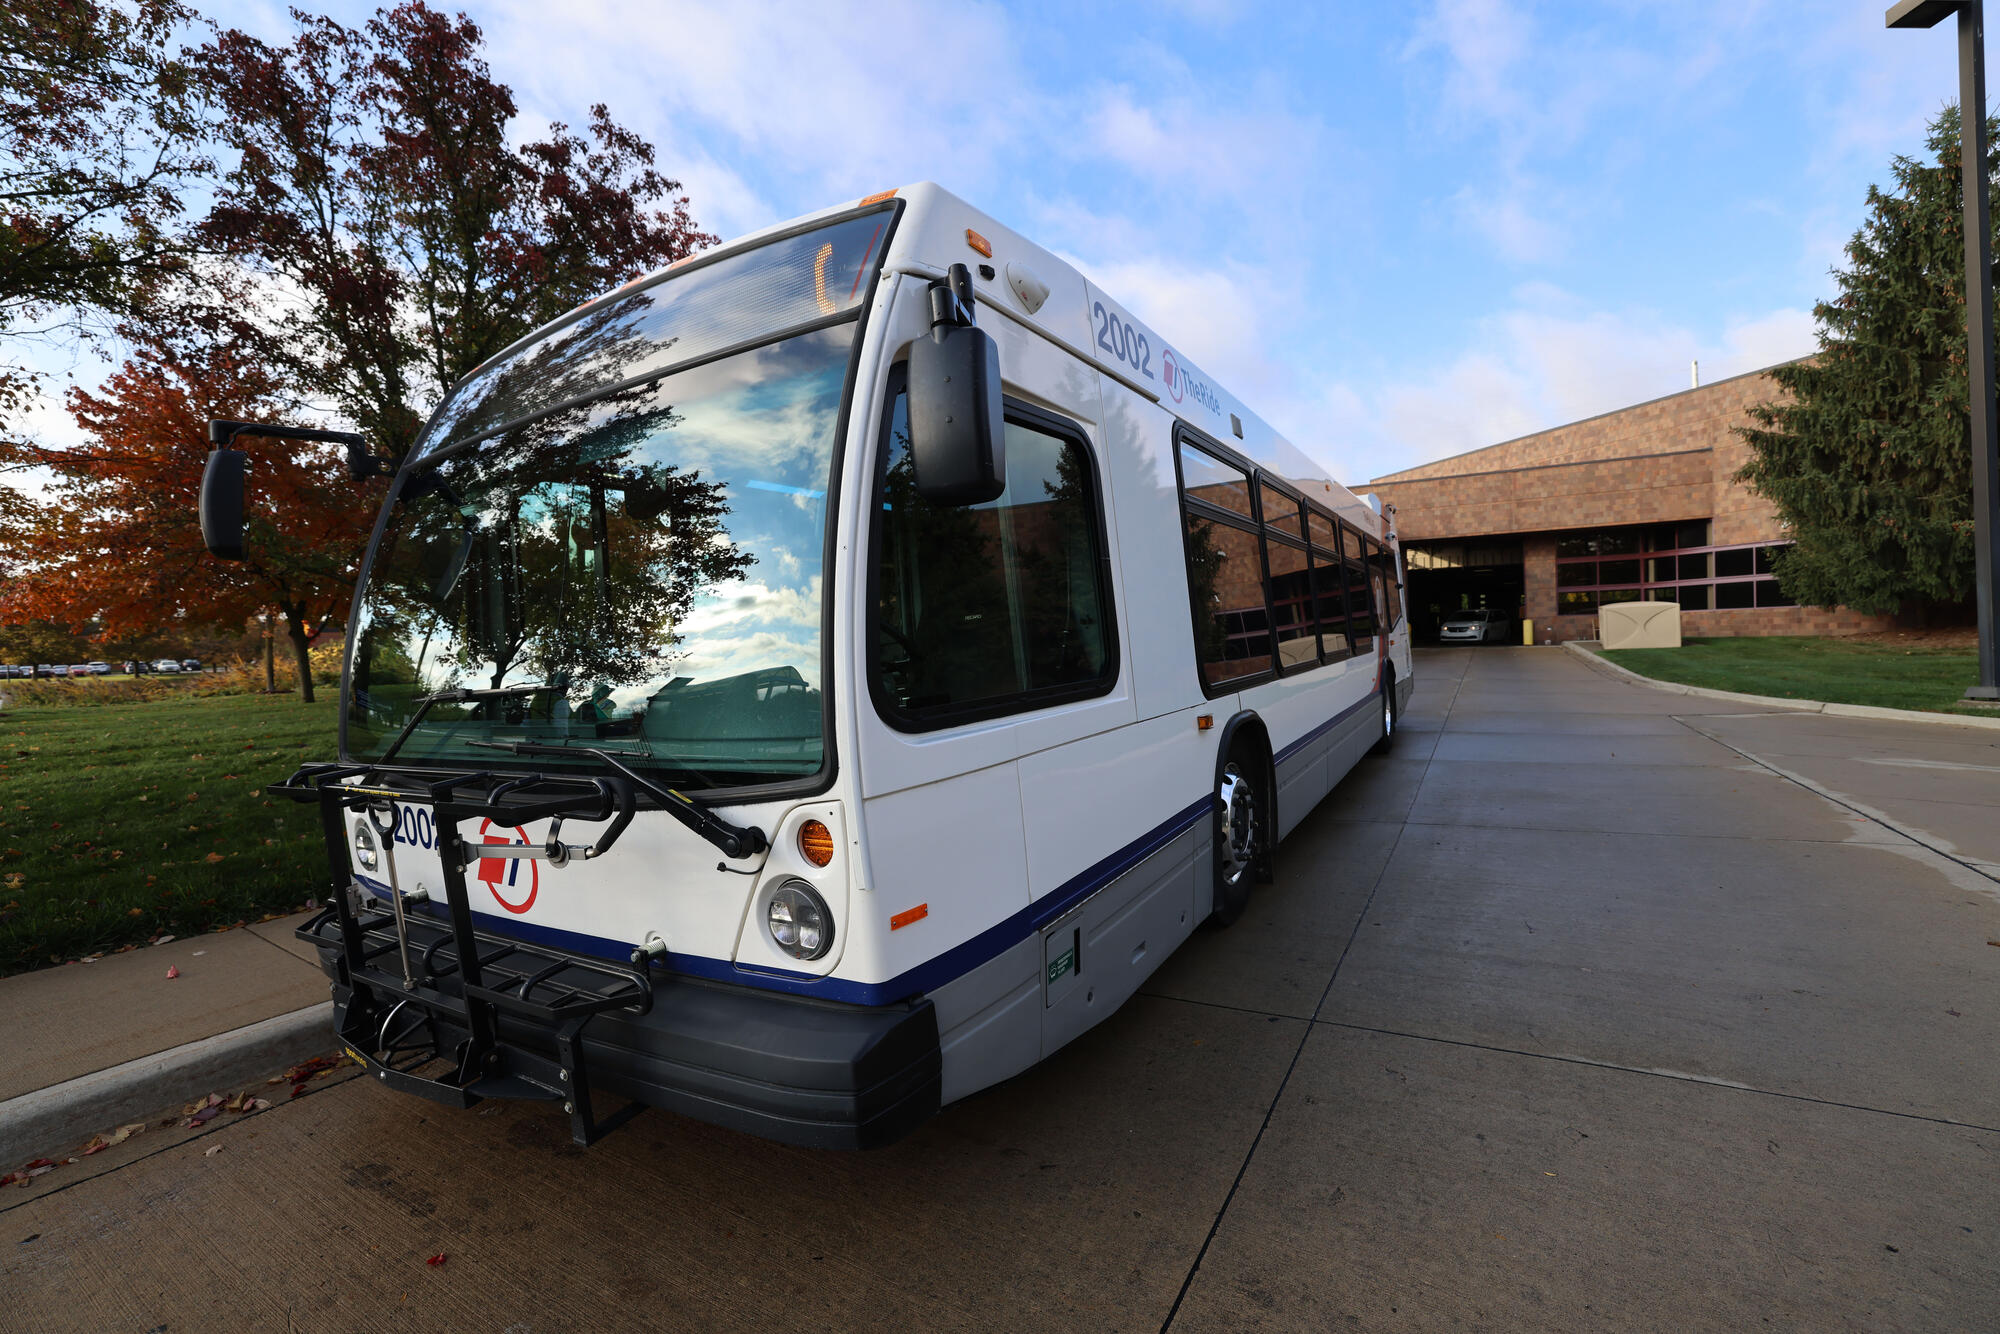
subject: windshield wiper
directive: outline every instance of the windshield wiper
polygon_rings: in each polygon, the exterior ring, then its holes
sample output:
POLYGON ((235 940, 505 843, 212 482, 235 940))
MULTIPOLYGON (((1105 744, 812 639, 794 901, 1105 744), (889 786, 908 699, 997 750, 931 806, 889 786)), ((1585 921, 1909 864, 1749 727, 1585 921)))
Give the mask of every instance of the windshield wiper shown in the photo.
POLYGON ((766 836, 758 826, 740 827, 723 820, 682 792, 655 784, 620 761, 613 753, 597 747, 581 747, 522 741, 506 742, 468 739, 463 744, 473 747, 501 750, 521 755, 567 755, 582 754, 592 756, 662 802, 666 810, 688 829, 707 840, 730 858, 739 859, 764 851, 770 846, 766 836))
POLYGON ((440 703, 479 702, 534 694, 550 688, 546 685, 525 685, 484 689, 470 688, 455 688, 416 697, 416 701, 420 706, 385 750, 378 763, 386 763, 413 732, 434 705, 440 703))

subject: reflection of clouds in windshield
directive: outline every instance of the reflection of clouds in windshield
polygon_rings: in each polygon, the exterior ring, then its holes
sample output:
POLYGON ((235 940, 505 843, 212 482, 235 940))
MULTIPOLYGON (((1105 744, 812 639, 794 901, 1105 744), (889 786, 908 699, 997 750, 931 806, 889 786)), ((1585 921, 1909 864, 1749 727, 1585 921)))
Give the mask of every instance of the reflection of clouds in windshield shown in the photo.
POLYGON ((742 341, 855 307, 862 296, 864 268, 873 261, 884 219, 878 214, 854 218, 703 265, 602 307, 531 342, 465 384, 440 413, 420 453, 544 408, 556 402, 742 341), (823 248, 831 248, 832 267, 814 263, 823 248))
POLYGON ((808 686, 817 689, 821 682, 820 658, 817 633, 807 636, 788 636, 772 631, 762 631, 743 638, 693 641, 686 656, 673 664, 674 675, 699 682, 720 680, 768 668, 774 664, 787 664, 796 668, 808 686))
POLYGON ((703 639, 732 632, 748 620, 760 623, 793 623, 817 627, 820 619, 821 578, 816 573, 804 587, 773 588, 766 584, 742 582, 721 586, 702 599, 677 628, 684 636, 703 639))

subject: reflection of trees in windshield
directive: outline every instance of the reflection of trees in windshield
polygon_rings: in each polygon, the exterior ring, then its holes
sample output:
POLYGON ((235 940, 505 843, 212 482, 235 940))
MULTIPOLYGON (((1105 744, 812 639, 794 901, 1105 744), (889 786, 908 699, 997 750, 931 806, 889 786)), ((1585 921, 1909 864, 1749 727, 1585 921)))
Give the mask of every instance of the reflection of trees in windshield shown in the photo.
POLYGON ((821 763, 820 567, 834 436, 853 325, 798 336, 553 411, 404 477, 360 602, 348 717, 348 748, 364 756, 379 752, 415 711, 415 696, 458 687, 544 687, 494 700, 435 705, 396 755, 466 762, 464 740, 513 738, 615 746, 647 764, 751 780, 816 772, 821 763))
POLYGON ((514 358, 464 390, 432 432, 435 440, 469 435, 552 404, 566 402, 608 387, 633 372, 635 360, 643 353, 657 360, 667 355, 678 339, 650 339, 642 323, 650 308, 640 298, 627 298, 596 310, 514 358))
POLYGON ((634 459, 634 449, 681 423, 671 403, 646 404, 655 389, 643 386, 547 416, 505 434, 488 453, 448 460, 420 498, 403 502, 410 511, 370 590, 386 613, 369 628, 378 637, 420 639, 429 664, 447 656, 460 679, 481 674, 496 688, 519 669, 551 683, 633 684, 652 676, 701 590, 742 575, 756 559, 729 541, 725 484, 680 467, 634 459))

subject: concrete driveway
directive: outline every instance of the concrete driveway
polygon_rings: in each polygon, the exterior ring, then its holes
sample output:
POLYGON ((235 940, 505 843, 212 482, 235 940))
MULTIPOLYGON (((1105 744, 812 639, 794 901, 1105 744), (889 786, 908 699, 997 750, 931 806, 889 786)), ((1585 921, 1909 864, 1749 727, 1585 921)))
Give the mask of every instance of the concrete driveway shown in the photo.
POLYGON ((866 1157, 797 1152, 651 1112, 586 1154, 538 1107, 445 1112, 353 1080, 192 1141, 146 1151, 1 1203, 0 1280, 9 1316, 37 1329, 992 1330, 1992 1328, 2000 1316, 2000 898, 2000 732, 1751 711, 1620 683, 1560 650, 1494 648, 1421 654, 1417 693, 1393 757, 1367 761, 1285 845, 1278 876, 1231 931, 1198 935, 1122 1013, 1029 1074, 949 1110, 904 1144, 866 1157))

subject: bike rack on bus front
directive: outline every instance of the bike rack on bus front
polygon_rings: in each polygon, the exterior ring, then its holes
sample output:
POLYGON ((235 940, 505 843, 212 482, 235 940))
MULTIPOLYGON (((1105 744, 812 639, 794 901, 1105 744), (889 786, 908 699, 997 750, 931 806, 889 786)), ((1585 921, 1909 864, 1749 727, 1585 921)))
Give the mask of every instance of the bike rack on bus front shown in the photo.
POLYGON ((464 872, 477 859, 533 857, 558 865, 606 853, 634 818, 632 785, 619 778, 477 772, 438 777, 378 765, 308 764, 266 791, 298 802, 319 804, 333 894, 326 908, 298 930, 299 938, 336 954, 335 996, 342 1017, 337 1033, 348 1053, 386 1085, 445 1104, 467 1108, 487 1097, 523 1097, 563 1103, 576 1144, 587 1145, 643 1109, 636 1101, 602 1122, 595 1117, 581 1036, 592 1017, 610 1011, 647 1012, 654 987, 642 952, 629 967, 476 929, 464 872), (432 808, 447 900, 445 919, 404 910, 427 905, 394 885, 391 911, 372 910, 351 866, 345 810, 372 810, 396 802, 432 808), (458 831, 462 819, 503 819, 512 827, 550 818, 552 831, 545 845, 469 844, 458 831), (559 842, 562 821, 610 822, 592 846, 574 846, 559 842), (421 1073, 440 1060, 452 1064, 449 1074, 421 1073), (397 972, 378 963, 394 953, 397 972))

